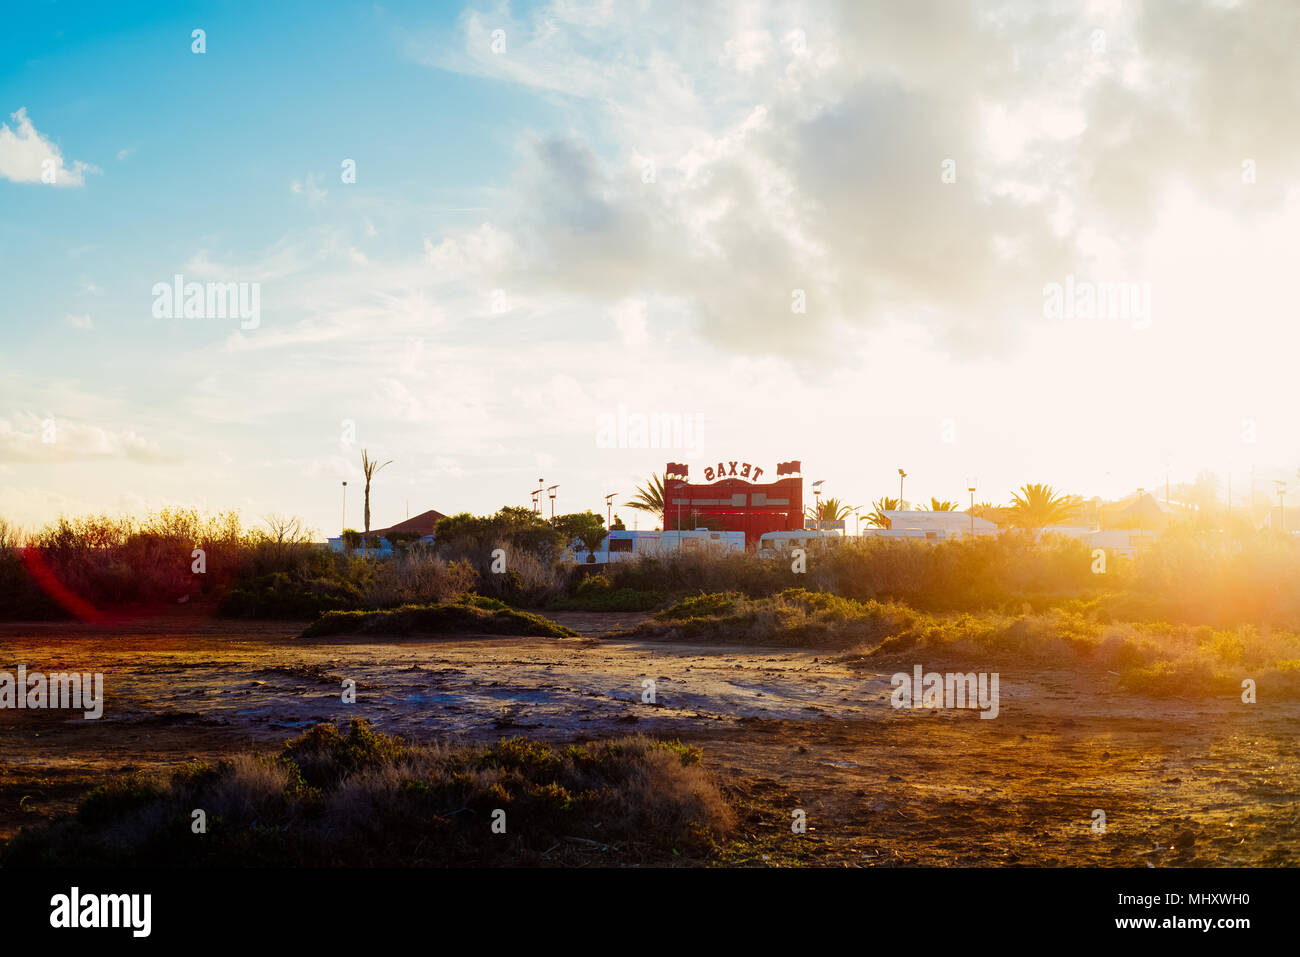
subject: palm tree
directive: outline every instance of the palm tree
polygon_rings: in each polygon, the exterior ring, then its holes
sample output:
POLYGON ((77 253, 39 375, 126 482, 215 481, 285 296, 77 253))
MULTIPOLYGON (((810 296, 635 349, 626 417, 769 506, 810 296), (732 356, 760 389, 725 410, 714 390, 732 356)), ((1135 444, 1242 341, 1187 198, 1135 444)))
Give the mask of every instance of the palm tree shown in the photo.
POLYGON ((624 503, 624 507, 628 507, 661 515, 665 512, 665 495, 663 478, 658 475, 652 474, 646 487, 638 487, 636 497, 630 501, 624 503))
MULTIPOLYGON (((930 510, 935 511, 957 511, 959 506, 955 503, 947 500, 941 501, 934 497, 930 498, 930 510)), ((923 510, 918 506, 918 510, 923 510)))
POLYGON ((1047 526, 1066 521, 1076 512, 1079 503, 1075 498, 1058 493, 1047 484, 1034 483, 1023 485, 1018 493, 1014 493, 1010 509, 1013 522, 1017 527, 1036 532, 1047 526))
POLYGON ((833 497, 829 497, 819 502, 815 507, 809 507, 805 509, 805 517, 812 521, 836 521, 844 518, 853 510, 838 499, 833 497))
POLYGON ((363 449, 363 473, 365 481, 364 490, 364 519, 365 533, 368 537, 370 530, 371 513, 370 506, 370 488, 373 475, 388 464, 392 464, 392 459, 380 465, 374 460, 369 459, 367 451, 363 449))
POLYGON ((1000 528, 1006 528, 1011 524, 1009 516, 1012 510, 1006 507, 992 505, 992 503, 986 501, 975 503, 969 512, 975 516, 992 522, 1000 528))
POLYGON ((899 498, 885 497, 872 503, 873 512, 867 516, 867 521, 870 526, 881 528, 891 528, 891 521, 883 512, 899 510, 901 504, 899 498))

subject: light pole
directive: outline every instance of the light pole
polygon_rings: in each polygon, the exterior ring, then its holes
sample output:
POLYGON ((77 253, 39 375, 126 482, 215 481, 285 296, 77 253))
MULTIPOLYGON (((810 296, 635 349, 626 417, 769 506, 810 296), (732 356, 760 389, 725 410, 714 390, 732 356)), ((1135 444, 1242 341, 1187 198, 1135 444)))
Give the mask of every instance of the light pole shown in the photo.
POLYGON ((899 509, 901 510, 904 508, 903 491, 903 480, 906 478, 907 474, 902 468, 898 468, 898 472, 900 479, 899 509))
MULTIPOLYGON (((678 496, 677 507, 677 540, 678 550, 680 551, 682 546, 681 533, 681 500, 678 496)), ((685 483, 678 482, 672 486, 674 491, 685 488, 685 483)))
POLYGON ((342 517, 341 534, 346 528, 346 498, 347 480, 342 481, 343 497, 342 517))
POLYGON ((1285 522, 1284 499, 1286 488, 1286 484, 1285 480, 1275 480, 1275 484, 1278 486, 1279 506, 1279 527, 1283 534, 1285 534, 1285 522))
POLYGON ((605 497, 607 508, 606 562, 608 562, 611 554, 610 550, 612 547, 612 500, 618 493, 608 493, 605 497))
POLYGON ((820 529, 822 514, 820 508, 820 501, 821 487, 825 480, 819 480, 812 483, 815 503, 814 506, 814 521, 818 529, 820 529))
POLYGON ((548 492, 551 503, 551 523, 554 527, 555 513, 555 505, 556 491, 558 488, 558 484, 549 487, 545 490, 548 492))
POLYGON ((970 522, 970 534, 973 539, 974 535, 974 525, 973 502, 973 494, 975 490, 975 486, 967 487, 970 494, 970 506, 969 510, 970 522))
POLYGON ((541 510, 540 505, 541 499, 544 492, 544 479, 539 477, 539 485, 537 490, 533 494, 537 509, 539 515, 541 510))

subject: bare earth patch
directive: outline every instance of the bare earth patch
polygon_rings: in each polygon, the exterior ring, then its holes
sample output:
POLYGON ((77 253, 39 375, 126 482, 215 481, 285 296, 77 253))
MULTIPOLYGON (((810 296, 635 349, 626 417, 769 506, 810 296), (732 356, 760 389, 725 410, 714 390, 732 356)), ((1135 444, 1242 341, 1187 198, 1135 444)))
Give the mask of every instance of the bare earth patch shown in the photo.
MULTIPOLYGON (((382 731, 420 739, 450 736, 481 742, 519 734, 562 743, 639 732, 697 743, 741 811, 741 839, 723 853, 723 863, 881 865, 1295 865, 1300 862, 1300 762, 1294 744, 1297 704, 1156 700, 1125 693, 1109 679, 1001 665, 1001 712, 995 720, 979 720, 975 712, 897 711, 889 706, 889 675, 851 670, 818 650, 743 648, 597 639, 644 619, 636 613, 568 613, 553 616, 583 638, 473 637, 297 640, 303 624, 180 619, 106 629, 60 623, 0 627, 0 669, 103 671, 107 698, 104 718, 93 722, 61 712, 0 710, 0 839, 46 814, 71 808, 91 788, 116 775, 279 745, 312 723, 365 717, 382 731), (790 810, 806 811, 809 835, 790 833, 790 810), (356 681, 357 703, 342 704, 343 679, 356 681), (1091 831, 1093 809, 1106 812, 1106 834, 1091 831), (643 703, 646 679, 654 682, 655 704, 643 703)), ((926 669, 945 670, 944 661, 924 660, 926 669)))

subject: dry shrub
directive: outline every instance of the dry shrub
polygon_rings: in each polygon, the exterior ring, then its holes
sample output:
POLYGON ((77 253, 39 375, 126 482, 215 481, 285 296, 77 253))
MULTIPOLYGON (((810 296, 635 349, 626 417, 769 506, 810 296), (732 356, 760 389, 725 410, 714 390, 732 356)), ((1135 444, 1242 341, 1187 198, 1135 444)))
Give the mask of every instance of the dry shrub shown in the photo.
POLYGON ((479 590, 484 594, 514 604, 539 606, 563 594, 568 581, 568 570, 549 560, 520 549, 506 549, 504 572, 499 573, 492 570, 491 549, 479 559, 478 574, 479 590))
POLYGON ((417 744, 379 733, 366 722, 355 718, 344 733, 332 725, 317 725, 273 756, 242 755, 216 765, 188 765, 165 781, 133 777, 93 791, 76 814, 21 833, 8 847, 3 864, 186 866, 489 864, 545 863, 545 853, 573 837, 615 846, 632 861, 678 861, 680 853, 707 856, 733 827, 734 815, 693 747, 636 736, 561 749, 525 738, 504 739, 491 746, 417 744), (190 840, 189 816, 195 807, 208 811, 209 833, 190 840), (493 834, 488 822, 495 808, 508 811, 507 834, 493 834))
POLYGON ((476 588, 478 575, 469 563, 464 561, 446 561, 428 549, 415 547, 404 550, 392 557, 377 564, 374 578, 365 591, 365 600, 368 607, 381 608, 405 604, 451 603, 476 588))
POLYGON ((622 830, 681 835, 685 838, 696 835, 701 827, 717 838, 727 834, 735 824, 735 814, 710 776, 698 764, 684 763, 679 754, 641 738, 627 743, 632 772, 626 785, 614 795, 609 811, 612 827, 622 830))
POLYGON ((208 814, 233 818, 256 819, 267 810, 277 805, 292 782, 289 768, 282 762, 261 755, 239 754, 228 760, 226 773, 215 776, 209 788, 205 789, 203 796, 206 803, 202 805, 208 814))

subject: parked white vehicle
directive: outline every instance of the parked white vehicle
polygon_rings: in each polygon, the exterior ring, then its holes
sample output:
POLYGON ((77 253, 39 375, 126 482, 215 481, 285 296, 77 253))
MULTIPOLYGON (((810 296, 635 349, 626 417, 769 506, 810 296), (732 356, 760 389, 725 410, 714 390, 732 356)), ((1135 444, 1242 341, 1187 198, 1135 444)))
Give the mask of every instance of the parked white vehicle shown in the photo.
POLYGON ((717 531, 706 529, 695 529, 691 530, 666 530, 661 533, 659 549, 662 553, 679 549, 684 551, 743 552, 745 548, 745 536, 743 531, 717 531))
MULTIPOLYGON (((743 552, 745 548, 744 533, 739 531, 715 531, 707 529, 660 531, 614 530, 605 537, 595 554, 595 562, 615 562, 632 560, 643 555, 667 554, 680 548, 685 551, 702 550, 713 552, 743 552)), ((588 552, 579 541, 570 546, 574 562, 583 563, 587 561, 588 552)))
POLYGON ((837 531, 810 529, 765 532, 759 539, 758 552, 760 556, 770 556, 797 548, 806 548, 841 541, 843 537, 837 531))

